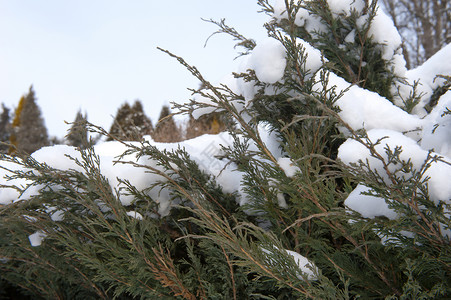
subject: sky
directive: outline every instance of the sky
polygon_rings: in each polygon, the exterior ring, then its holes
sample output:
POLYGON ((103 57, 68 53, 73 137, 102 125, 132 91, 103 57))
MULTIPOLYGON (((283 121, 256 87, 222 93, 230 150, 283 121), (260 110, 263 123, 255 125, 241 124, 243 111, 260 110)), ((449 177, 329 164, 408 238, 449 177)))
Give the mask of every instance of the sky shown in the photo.
POLYGON ((256 0, 174 0, 170 1, 142 0, 79 0, 73 1, 51 0, 0 0, 0 102, 13 110, 32 84, 50 136, 64 137, 69 127, 64 121, 72 122, 78 110, 87 113, 89 121, 108 130, 120 105, 127 101, 131 103, 138 98, 143 102, 145 112, 155 125, 162 106, 173 101, 183 103, 190 99, 190 93, 187 88, 199 88, 199 82, 174 59, 156 49, 157 45, 182 57, 189 63, 196 66, 209 81, 216 82, 235 69, 238 49, 233 48, 235 41, 225 34, 213 36, 204 48, 205 40, 217 30, 216 26, 201 19, 226 19, 226 23, 234 27, 246 37, 261 40, 267 35, 263 25, 269 18, 263 13, 257 13, 260 9, 256 0))

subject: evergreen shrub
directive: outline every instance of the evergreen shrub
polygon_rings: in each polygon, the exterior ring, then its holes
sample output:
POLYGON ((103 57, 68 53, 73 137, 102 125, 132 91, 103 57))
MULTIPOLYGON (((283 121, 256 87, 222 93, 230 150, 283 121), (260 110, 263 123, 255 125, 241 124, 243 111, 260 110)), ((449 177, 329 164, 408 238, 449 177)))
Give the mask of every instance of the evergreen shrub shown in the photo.
MULTIPOLYGON (((102 133, 113 140, 106 147, 123 147, 124 153, 115 159, 118 170, 137 170, 130 176, 121 172, 109 177, 102 157, 94 146, 72 152, 63 167, 37 159, 37 154, 23 158, 3 155, 1 165, 9 180, 3 183, 1 200, 12 194, 18 196, 0 207, 0 280, 35 298, 62 299, 444 299, 451 297, 450 220, 450 158, 420 148, 420 136, 433 133, 422 131, 426 119, 412 113, 427 114, 424 107, 431 95, 418 95, 413 84, 404 76, 396 43, 379 40, 372 24, 382 25, 376 1, 351 0, 343 10, 338 9, 340 1, 277 1, 259 0, 260 7, 272 17, 266 25, 270 38, 260 43, 245 38, 223 22, 217 22, 220 32, 230 33, 243 48, 244 69, 238 70, 229 84, 213 84, 182 58, 162 48, 202 82, 204 89, 196 90, 191 103, 175 105, 179 112, 199 117, 207 113, 221 113, 230 132, 222 135, 222 149, 201 154, 222 165, 216 171, 196 154, 194 146, 214 137, 201 137, 179 144, 159 144, 145 138, 138 142, 125 142, 93 125, 88 125, 88 130, 102 133), (135 184, 138 174, 147 174, 148 181, 135 184), (354 107, 363 108, 356 114, 350 113, 354 107)), ((436 133, 444 128, 439 121, 436 133)), ((451 116, 443 112, 442 120, 451 116)))

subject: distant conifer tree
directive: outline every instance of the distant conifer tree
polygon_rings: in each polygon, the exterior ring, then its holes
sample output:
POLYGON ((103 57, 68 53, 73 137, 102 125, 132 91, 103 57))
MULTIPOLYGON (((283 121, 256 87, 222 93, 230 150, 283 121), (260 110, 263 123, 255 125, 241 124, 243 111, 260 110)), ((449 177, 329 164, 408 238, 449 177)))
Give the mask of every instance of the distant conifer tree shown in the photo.
POLYGON ((69 144, 69 145, 83 149, 89 146, 89 142, 87 128, 86 130, 87 118, 87 114, 83 115, 81 111, 82 110, 79 110, 71 127, 68 134, 67 133, 66 139, 69 144))
MULTIPOLYGON (((109 131, 110 135, 120 138, 125 137, 125 121, 131 110, 130 106, 128 103, 124 103, 118 109, 112 125, 109 131)), ((106 140, 112 140, 111 136, 106 140)))
MULTIPOLYGON (((10 139, 12 145, 19 150, 29 154, 49 144, 49 140, 47 130, 39 108, 36 102, 35 93, 32 86, 31 86, 27 95, 21 97, 17 108, 15 112, 15 117, 12 124, 12 133, 10 139)), ((10 153, 16 152, 13 148, 10 148, 10 153)))
POLYGON ((144 135, 150 135, 153 130, 153 126, 151 120, 145 115, 144 110, 142 104, 140 100, 136 100, 131 108, 132 110, 132 114, 131 118, 132 120, 132 124, 137 128, 140 133, 140 138, 144 135))
MULTIPOLYGON (((120 147, 107 143, 102 147, 68 152, 75 160, 62 160, 64 148, 49 148, 45 156, 22 159, 0 154, 0 171, 8 176, 0 181, 0 300, 8 286, 17 287, 32 299, 340 299, 451 299, 451 219, 450 161, 449 148, 451 141, 447 125, 451 114, 448 94, 434 93, 436 107, 425 118, 410 113, 416 105, 424 105, 432 95, 417 99, 415 87, 400 79, 403 63, 400 40, 393 26, 377 7, 376 0, 321 0, 285 1, 257 0, 262 9, 273 17, 264 25, 272 39, 257 45, 220 21, 218 32, 229 33, 248 54, 233 79, 215 86, 202 75, 197 68, 169 51, 160 49, 177 60, 203 84, 189 103, 175 105, 179 113, 199 115, 215 111, 227 125, 230 133, 219 136, 205 136, 181 144, 125 143, 120 147), (428 145, 418 138, 435 140, 428 145)), ((182 137, 169 108, 164 106, 153 136, 156 141, 172 142, 182 137)), ((124 138, 139 132, 132 107, 125 103, 118 111, 115 122, 118 136, 127 132, 130 122, 136 126, 124 138)), ((423 85, 432 80, 434 69, 448 61, 440 55, 421 67, 423 85)), ((219 119, 203 117, 208 130, 217 131, 219 119)), ((444 81, 439 88, 444 89, 451 84, 451 70, 446 64, 444 81)), ((20 294, 6 293, 6 299, 23 299, 20 294)))
MULTIPOLYGON (((10 113, 9 115, 10 109, 8 108, 2 103, 2 112, 0 115, 0 142, 4 143, 8 143, 10 138, 11 130, 11 126, 10 113)), ((0 153, 4 153, 8 151, 8 146, 4 144, 0 144, 0 153)))
POLYGON ((64 144, 64 138, 61 138, 56 136, 53 136, 49 137, 49 146, 59 145, 64 144))
MULTIPOLYGON (((122 140, 137 141, 141 140, 144 135, 148 135, 152 133, 153 127, 151 121, 144 113, 142 103, 138 100, 136 100, 132 107, 128 103, 124 103, 118 110, 116 116, 112 125, 109 131, 110 135, 122 140)), ((110 137, 106 140, 112 140, 112 137, 110 137)))
POLYGON ((161 110, 159 120, 156 126, 152 137, 154 141, 161 142, 177 142, 182 140, 182 136, 180 128, 176 125, 169 106, 164 105, 161 110))

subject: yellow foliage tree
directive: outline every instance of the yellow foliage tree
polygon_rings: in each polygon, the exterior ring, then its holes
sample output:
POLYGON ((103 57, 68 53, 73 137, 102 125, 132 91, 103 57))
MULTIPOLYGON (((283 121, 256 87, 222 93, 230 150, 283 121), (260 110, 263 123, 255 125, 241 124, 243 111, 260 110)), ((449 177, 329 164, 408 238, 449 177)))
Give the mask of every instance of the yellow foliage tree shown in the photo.
POLYGON ((49 143, 47 130, 39 108, 36 102, 36 97, 32 86, 31 86, 28 93, 21 97, 18 106, 15 111, 15 115, 12 124, 12 131, 10 140, 11 146, 9 150, 9 154, 13 154, 19 149, 21 153, 30 154, 44 146, 48 145, 49 143))
POLYGON ((10 138, 10 143, 11 145, 9 149, 8 153, 11 154, 15 152, 17 147, 17 136, 16 134, 18 129, 20 125, 20 116, 23 110, 24 105, 25 101, 25 96, 22 96, 19 101, 17 108, 15 109, 14 118, 12 124, 11 123, 12 127, 10 138))
POLYGON ((217 113, 211 113, 202 116, 195 120, 191 115, 190 117, 186 131, 186 139, 190 139, 205 134, 218 134, 226 129, 226 126, 220 115, 217 113))

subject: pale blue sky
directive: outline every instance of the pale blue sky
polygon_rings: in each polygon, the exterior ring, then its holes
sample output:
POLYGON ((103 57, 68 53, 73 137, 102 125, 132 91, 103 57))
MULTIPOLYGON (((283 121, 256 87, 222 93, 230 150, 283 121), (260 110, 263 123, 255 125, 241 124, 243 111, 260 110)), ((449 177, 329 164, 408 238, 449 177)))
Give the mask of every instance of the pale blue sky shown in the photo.
POLYGON ((182 102, 190 97, 186 87, 198 87, 197 81, 177 62, 155 48, 159 46, 183 57, 191 64, 196 65, 209 80, 215 81, 234 70, 234 41, 226 35, 217 35, 210 40, 205 49, 204 42, 216 28, 213 24, 203 22, 201 18, 226 19, 227 23, 233 26, 244 35, 258 40, 267 35, 262 25, 269 18, 262 13, 256 13, 260 9, 254 0, 175 0, 171 1, 137 0, 78 0, 74 1, 54 0, 0 0, 0 100, 13 110, 21 96, 28 91, 29 86, 33 84, 49 133, 61 137, 65 134, 68 127, 63 121, 72 121, 79 108, 87 112, 89 120, 108 129, 118 107, 127 99, 130 103, 139 98, 143 103, 145 111, 155 123, 163 104, 173 101, 182 102))

